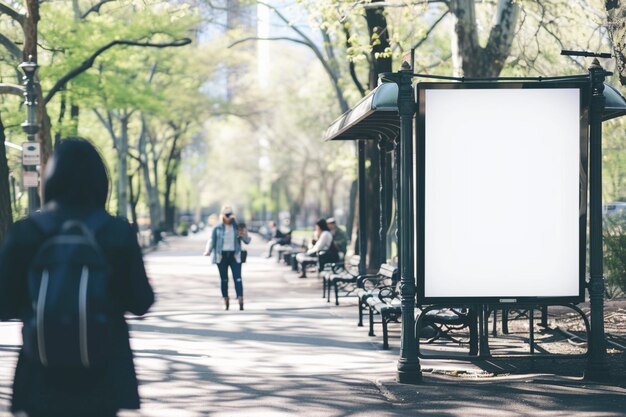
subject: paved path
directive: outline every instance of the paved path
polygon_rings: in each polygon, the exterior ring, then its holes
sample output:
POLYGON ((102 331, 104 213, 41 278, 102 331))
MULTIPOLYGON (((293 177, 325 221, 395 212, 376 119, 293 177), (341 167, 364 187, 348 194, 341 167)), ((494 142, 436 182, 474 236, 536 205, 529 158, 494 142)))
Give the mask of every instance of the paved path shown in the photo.
MULTIPOLYGON (((620 416, 626 409, 626 391, 618 388, 582 384, 574 379, 539 377, 482 381, 428 375, 421 386, 402 386, 393 382, 398 354, 398 338, 392 340, 392 351, 381 351, 380 338, 368 338, 366 329, 356 327, 356 307, 351 303, 338 307, 328 305, 321 298, 320 282, 315 278, 301 280, 283 266, 259 256, 263 246, 258 243, 251 245, 249 261, 244 267, 245 311, 223 311, 216 267, 209 264, 209 258, 199 256, 207 235, 203 234, 181 239, 172 239, 170 245, 145 257, 149 272, 159 300, 145 319, 132 319, 132 344, 136 354, 143 408, 141 413, 124 412, 121 417, 272 416, 320 416, 337 417, 419 415, 445 416, 526 415, 620 416)), ((0 417, 8 416, 7 411, 16 347, 19 343, 19 324, 0 324, 0 417)), ((426 361, 424 368, 451 367, 472 370, 473 366, 426 361)))

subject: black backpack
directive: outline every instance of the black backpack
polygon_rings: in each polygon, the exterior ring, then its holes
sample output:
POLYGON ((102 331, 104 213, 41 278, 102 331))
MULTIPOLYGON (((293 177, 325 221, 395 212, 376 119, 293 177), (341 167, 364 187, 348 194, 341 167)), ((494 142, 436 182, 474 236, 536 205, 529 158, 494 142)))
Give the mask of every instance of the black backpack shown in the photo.
POLYGON ((110 277, 108 264, 94 236, 110 217, 102 210, 90 215, 85 221, 67 220, 60 223, 53 213, 44 213, 33 217, 34 222, 47 237, 35 255, 28 271, 28 288, 32 303, 32 315, 24 323, 24 352, 32 360, 48 368, 100 368, 105 365, 109 351, 108 344, 111 322, 110 277))

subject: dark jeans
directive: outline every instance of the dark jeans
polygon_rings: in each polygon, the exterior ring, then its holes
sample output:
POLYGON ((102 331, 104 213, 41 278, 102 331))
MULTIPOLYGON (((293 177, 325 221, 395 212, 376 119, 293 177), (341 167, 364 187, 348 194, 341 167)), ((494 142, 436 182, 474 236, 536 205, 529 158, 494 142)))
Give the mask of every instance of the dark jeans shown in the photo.
POLYGON ((46 413, 28 413, 28 417, 88 417, 86 416, 93 417, 117 417, 117 412, 113 411, 94 411, 87 413, 54 413, 50 414, 46 413))
POLYGON ((224 298, 228 298, 228 268, 230 267, 233 277, 237 297, 243 297, 243 289, 241 275, 241 263, 236 261, 233 251, 223 251, 221 262, 217 265, 219 270, 221 281, 221 291, 224 298))

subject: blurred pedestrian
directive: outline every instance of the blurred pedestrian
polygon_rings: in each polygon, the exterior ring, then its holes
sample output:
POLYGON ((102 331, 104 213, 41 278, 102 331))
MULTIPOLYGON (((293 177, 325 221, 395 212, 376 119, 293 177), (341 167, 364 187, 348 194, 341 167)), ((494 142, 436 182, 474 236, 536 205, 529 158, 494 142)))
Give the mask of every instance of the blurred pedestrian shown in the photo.
POLYGON ((243 254, 241 242, 250 243, 251 239, 244 224, 238 225, 234 212, 231 206, 225 205, 221 211, 221 223, 214 227, 211 237, 207 243, 204 254, 206 256, 212 255, 212 263, 217 264, 221 281, 221 291, 224 302, 225 311, 229 309, 228 270, 230 268, 234 280, 235 288, 240 310, 244 310, 243 289, 241 270, 242 261, 246 261, 242 257, 243 254))
POLYGON ((20 351, 15 373, 11 411, 17 415, 26 413, 30 417, 114 417, 120 409, 139 409, 138 385, 129 340, 128 328, 124 316, 127 311, 139 316, 145 314, 154 301, 154 295, 146 274, 136 234, 127 221, 107 214, 104 209, 108 194, 109 180, 103 161, 95 148, 84 139, 74 138, 61 141, 48 163, 44 179, 44 206, 41 211, 13 224, 0 252, 0 320, 19 319, 23 321, 23 345, 20 351))
POLYGON ((270 225, 272 233, 272 239, 268 243, 268 251, 267 258, 271 258, 273 250, 275 246, 286 245, 291 244, 291 230, 285 233, 277 226, 276 222, 272 221, 270 225))
POLYGON ((347 248, 348 240, 346 232, 340 227, 336 223, 335 218, 331 217, 326 220, 329 230, 333 237, 333 241, 337 247, 339 254, 339 258, 342 259, 345 255, 347 248))

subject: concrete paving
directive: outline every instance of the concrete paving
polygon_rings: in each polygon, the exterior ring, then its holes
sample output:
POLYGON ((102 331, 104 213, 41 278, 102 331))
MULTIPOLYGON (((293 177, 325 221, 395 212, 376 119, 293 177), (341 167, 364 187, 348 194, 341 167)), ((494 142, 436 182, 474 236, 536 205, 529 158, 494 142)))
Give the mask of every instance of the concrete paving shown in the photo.
MULTIPOLYGON (((121 417, 272 416, 323 416, 336 417, 421 415, 438 416, 520 416, 524 415, 621 416, 626 415, 626 392, 623 388, 585 383, 576 378, 541 375, 501 378, 479 378, 481 369, 466 362, 423 361, 422 366, 437 372, 424 374, 424 383, 416 386, 401 385, 394 382, 399 339, 393 338, 391 351, 382 351, 380 338, 368 338, 366 329, 356 327, 356 307, 350 299, 337 308, 321 299, 321 284, 313 275, 307 279, 299 279, 285 267, 260 256, 264 246, 257 237, 250 248, 249 262, 244 265, 245 311, 239 311, 233 299, 230 312, 223 310, 216 267, 201 255, 207 233, 185 238, 172 238, 169 244, 146 256, 146 264, 159 301, 144 319, 131 318, 132 345, 135 352, 143 406, 141 412, 123 411, 121 417), (445 370, 453 370, 463 378, 440 375, 445 370)), ((7 417, 11 382, 17 349, 20 342, 18 323, 0 323, 0 416, 7 417)))

